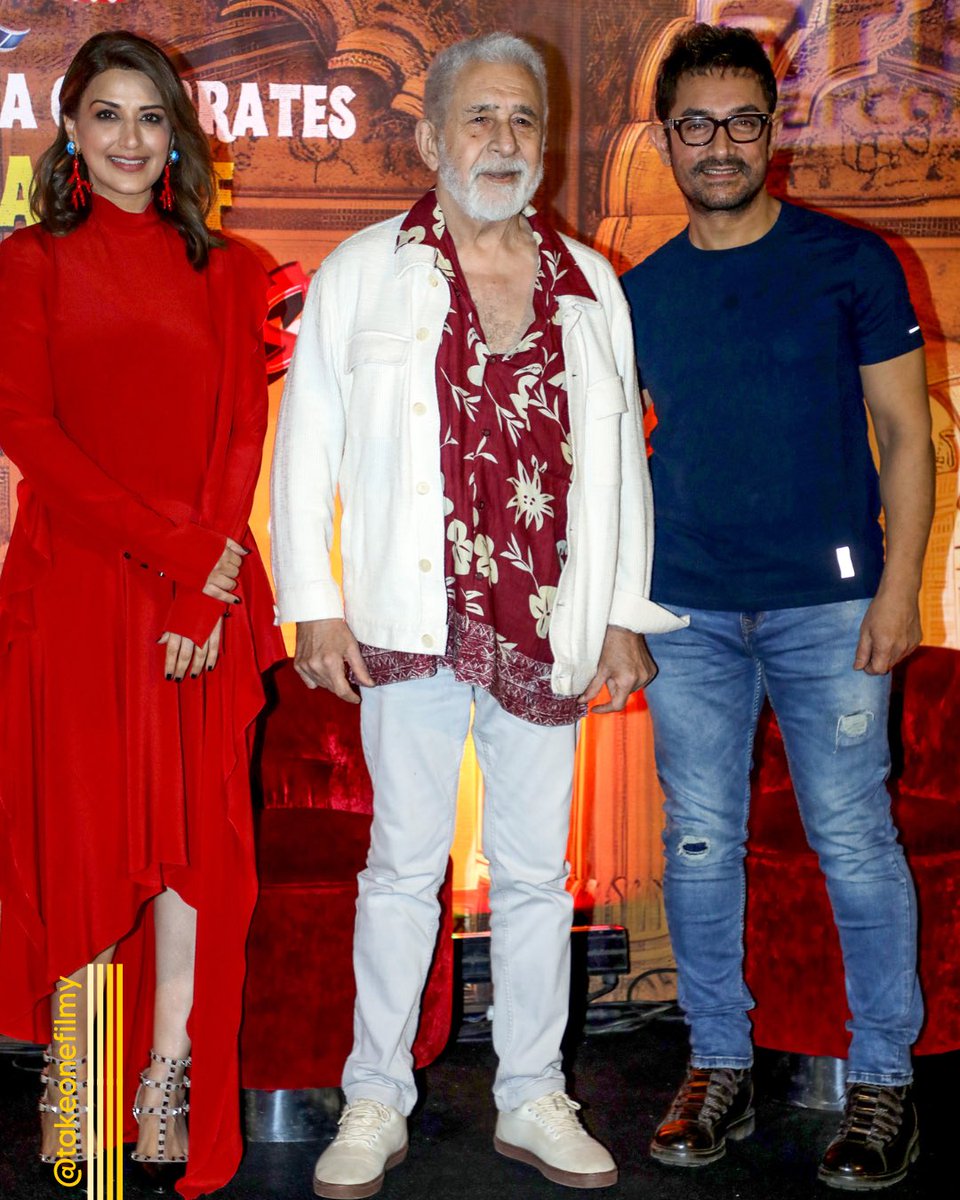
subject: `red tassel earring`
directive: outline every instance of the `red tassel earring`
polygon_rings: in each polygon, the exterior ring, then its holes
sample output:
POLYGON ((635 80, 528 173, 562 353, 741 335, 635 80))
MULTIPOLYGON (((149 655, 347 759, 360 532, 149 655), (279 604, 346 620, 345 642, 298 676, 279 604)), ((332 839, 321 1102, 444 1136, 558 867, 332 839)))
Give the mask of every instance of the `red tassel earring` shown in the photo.
POLYGON ((92 187, 89 181, 82 176, 80 170, 80 155, 78 147, 73 140, 69 140, 66 145, 66 152, 73 157, 72 172, 68 180, 68 185, 71 189, 71 205, 78 210, 84 208, 88 201, 88 196, 92 191, 92 187))
POLYGON ((172 210, 174 206, 174 193, 171 184, 171 165, 176 163, 180 157, 179 153, 175 148, 170 150, 169 156, 163 172, 163 185, 159 197, 160 206, 166 211, 172 210))

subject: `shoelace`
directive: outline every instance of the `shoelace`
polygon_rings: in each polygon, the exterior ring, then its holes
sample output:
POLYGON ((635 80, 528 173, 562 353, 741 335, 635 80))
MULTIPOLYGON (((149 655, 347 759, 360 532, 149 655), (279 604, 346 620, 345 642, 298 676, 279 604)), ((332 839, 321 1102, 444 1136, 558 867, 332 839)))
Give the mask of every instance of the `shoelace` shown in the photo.
POLYGON ((339 1119, 337 1140, 343 1144, 360 1145, 370 1148, 386 1123, 390 1120, 390 1114, 386 1106, 374 1100, 362 1099, 345 1108, 339 1119))
POLYGON ((849 1090, 844 1115, 841 1123, 840 1136, 860 1140, 869 1145, 880 1147, 894 1139, 901 1128, 903 1115, 903 1101, 896 1089, 866 1084, 853 1084, 849 1090))
POLYGON ((734 1100, 738 1084, 735 1072, 729 1069, 716 1069, 709 1072, 699 1071, 688 1073, 668 1113, 667 1120, 685 1120, 710 1124, 722 1117, 734 1100))
POLYGON ((575 1135, 588 1136, 583 1128, 577 1115, 582 1106, 564 1093, 558 1091, 529 1102, 529 1107, 536 1120, 542 1125, 550 1136, 555 1139, 565 1135, 575 1135))

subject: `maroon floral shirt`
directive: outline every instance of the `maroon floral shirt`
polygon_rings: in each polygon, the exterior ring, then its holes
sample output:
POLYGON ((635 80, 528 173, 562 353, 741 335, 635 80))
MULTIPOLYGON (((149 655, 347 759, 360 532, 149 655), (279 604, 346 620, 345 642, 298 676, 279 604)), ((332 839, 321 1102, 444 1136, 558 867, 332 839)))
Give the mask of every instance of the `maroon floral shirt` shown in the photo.
POLYGON ((529 207, 525 213, 539 248, 539 267, 533 291, 534 321, 511 352, 491 354, 435 194, 431 190, 410 210, 398 236, 398 247, 413 240, 438 250, 437 266, 450 283, 451 302, 436 360, 436 383, 440 414, 446 543, 445 570, 449 607, 448 647, 442 657, 360 646, 371 677, 380 684, 431 676, 440 664, 452 668, 457 679, 486 689, 507 712, 536 724, 557 725, 572 723, 586 711, 575 697, 556 696, 551 687, 550 621, 559 578, 566 556, 567 494, 573 465, 557 299, 561 294, 594 298, 588 283, 560 238, 529 207))

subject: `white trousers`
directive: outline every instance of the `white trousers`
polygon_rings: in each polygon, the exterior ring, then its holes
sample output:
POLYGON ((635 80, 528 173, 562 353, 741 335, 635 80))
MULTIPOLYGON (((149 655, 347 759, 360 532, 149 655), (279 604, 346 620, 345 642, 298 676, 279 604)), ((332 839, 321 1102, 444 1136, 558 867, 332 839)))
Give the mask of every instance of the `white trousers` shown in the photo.
POLYGON ((484 690, 456 681, 451 670, 441 668, 435 677, 362 689, 361 717, 364 752, 374 788, 374 812, 367 866, 360 875, 353 961, 357 987, 353 1049, 344 1067, 343 1088, 348 1102, 373 1098, 409 1114, 416 1100, 411 1048, 417 1031, 421 995, 433 954, 439 922, 438 890, 443 881, 454 834, 459 767, 474 702, 474 738, 485 789, 483 850, 490 863, 491 959, 494 993, 493 1042, 499 1064, 493 1091, 497 1108, 506 1111, 564 1086, 559 1050, 568 1015, 572 900, 565 888, 569 867, 566 858, 577 726, 540 727, 507 714, 484 690))

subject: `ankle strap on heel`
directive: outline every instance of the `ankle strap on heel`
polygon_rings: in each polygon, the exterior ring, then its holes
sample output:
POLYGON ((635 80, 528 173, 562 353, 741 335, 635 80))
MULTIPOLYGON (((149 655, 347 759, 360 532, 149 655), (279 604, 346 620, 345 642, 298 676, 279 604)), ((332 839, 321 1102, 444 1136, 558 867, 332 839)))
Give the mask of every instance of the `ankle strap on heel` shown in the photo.
POLYGON ((192 1064, 192 1058, 188 1056, 182 1059, 161 1055, 151 1048, 149 1054, 151 1061, 168 1067, 174 1069, 181 1067, 185 1069, 189 1068, 192 1064))
POLYGON ((162 1055, 151 1048, 150 1053, 150 1062, 165 1067, 165 1075, 158 1080, 150 1077, 148 1070, 140 1073, 140 1084, 133 1108, 133 1114, 139 1124, 141 1117, 154 1117, 158 1119, 156 1154, 151 1156, 132 1151, 131 1159, 139 1163, 165 1166, 186 1161, 186 1155, 179 1155, 172 1159, 167 1157, 167 1142, 168 1120, 186 1116, 190 1108, 187 1098, 191 1081, 185 1073, 192 1063, 190 1055, 183 1059, 162 1055), (139 1104, 142 1088, 153 1088, 161 1093, 161 1103, 152 1107, 139 1104), (181 1099, 179 1104, 170 1103, 175 1098, 181 1099), (180 1078, 175 1077, 180 1071, 180 1078))
POLYGON ((65 1064, 74 1067, 79 1067, 87 1064, 87 1055, 77 1058, 64 1059, 54 1054, 52 1044, 43 1051, 43 1060, 45 1064, 49 1064, 54 1063, 60 1066, 65 1064))

